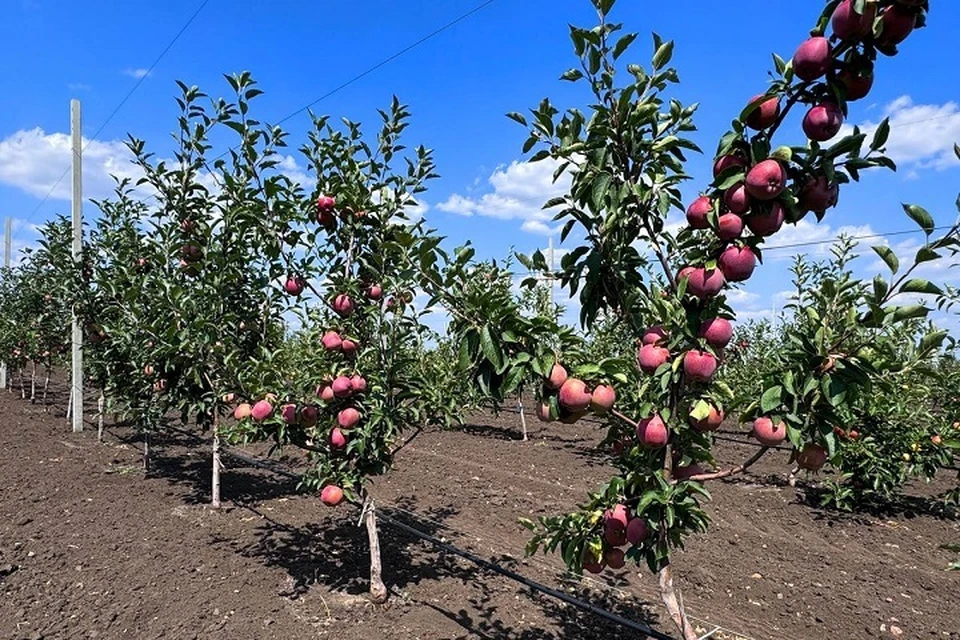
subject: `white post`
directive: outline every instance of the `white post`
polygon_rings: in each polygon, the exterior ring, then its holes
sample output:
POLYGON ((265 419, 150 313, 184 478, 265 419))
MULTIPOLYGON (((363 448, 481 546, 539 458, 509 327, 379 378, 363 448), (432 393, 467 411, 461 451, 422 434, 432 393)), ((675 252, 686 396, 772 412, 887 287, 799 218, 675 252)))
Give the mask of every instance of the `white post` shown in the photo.
MULTIPOLYGON (((11 261, 11 247, 12 225, 12 218, 7 217, 5 223, 4 254, 4 267, 9 269, 11 261)), ((6 389, 7 385, 7 366, 6 362, 0 362, 0 389, 6 389)))
MULTIPOLYGON (((81 105, 79 100, 73 99, 71 103, 72 165, 72 228, 73 234, 72 251, 74 262, 78 264, 81 259, 82 245, 82 150, 81 105)), ((72 408, 72 426, 73 432, 83 431, 83 394, 82 333, 75 309, 72 316, 72 366, 71 370, 72 408)))

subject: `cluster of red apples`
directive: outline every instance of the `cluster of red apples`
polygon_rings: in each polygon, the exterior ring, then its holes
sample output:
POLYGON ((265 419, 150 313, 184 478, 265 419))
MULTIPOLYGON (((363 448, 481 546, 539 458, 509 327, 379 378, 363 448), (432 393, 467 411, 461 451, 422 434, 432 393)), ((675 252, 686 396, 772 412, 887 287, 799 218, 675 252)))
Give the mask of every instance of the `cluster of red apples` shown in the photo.
POLYGON ((551 422, 556 419, 566 424, 572 424, 591 411, 598 415, 604 415, 611 410, 616 400, 616 393, 612 385, 600 384, 589 390, 586 382, 574 377, 570 377, 566 368, 557 362, 552 368, 542 387, 541 400, 537 408, 537 417, 544 422, 551 422), (551 400, 554 396, 560 413, 555 413, 551 405, 551 400))
MULTIPOLYGON (((837 204, 839 185, 821 170, 805 171, 777 157, 753 158, 750 144, 743 143, 714 162, 715 185, 742 173, 743 179, 724 189, 716 188, 693 201, 686 214, 689 227, 715 233, 719 248, 714 260, 681 269, 678 279, 686 281, 686 291, 704 303, 717 296, 728 283, 745 281, 752 275, 757 261, 756 245, 780 230, 786 218, 786 197, 796 198, 800 211, 821 213, 837 204), (745 228, 752 234, 744 238, 745 228)), ((860 46, 891 47, 903 41, 915 27, 923 0, 900 0, 879 9, 877 3, 866 0, 862 14, 857 12, 855 0, 842 0, 831 17, 833 39, 818 34, 800 44, 792 60, 793 73, 802 83, 794 100, 809 105, 801 123, 805 136, 815 144, 830 140, 841 132, 847 102, 863 99, 873 87, 873 64, 860 46)), ((780 95, 760 95, 751 99, 745 125, 770 137, 783 120, 780 95)), ((714 374, 718 361, 712 353, 691 350, 684 355, 683 368, 689 380, 704 381, 714 374)), ((762 416, 753 423, 753 435, 765 446, 775 446, 786 440, 786 425, 762 416)), ((638 354, 641 368, 652 373, 671 356, 652 334, 638 354)), ((704 322, 700 334, 713 349, 721 349, 729 340, 729 322, 720 317, 704 322)), ((818 469, 826 462, 826 449, 812 442, 799 453, 798 464, 806 469, 818 469)), ((665 444, 668 434, 658 415, 646 419, 648 434, 640 439, 647 445, 665 444)), ((717 428, 723 413, 716 409, 706 421, 692 421, 698 429, 717 428)))

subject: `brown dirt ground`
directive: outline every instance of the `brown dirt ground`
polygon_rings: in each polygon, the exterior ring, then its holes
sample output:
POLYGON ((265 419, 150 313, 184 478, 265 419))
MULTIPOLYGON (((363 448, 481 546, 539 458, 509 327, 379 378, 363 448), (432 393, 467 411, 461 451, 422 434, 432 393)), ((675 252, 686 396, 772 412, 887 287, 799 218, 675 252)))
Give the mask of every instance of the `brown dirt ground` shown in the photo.
MULTIPOLYGON (((209 450, 178 436, 156 439, 153 472, 143 478, 138 447, 130 430, 115 426, 104 445, 96 443, 95 428, 74 436, 63 418, 62 386, 49 413, 4 391, 0 399, 0 638, 190 638, 231 639, 508 638, 531 640, 620 637, 617 628, 454 557, 384 524, 381 530, 386 579, 394 594, 386 606, 372 606, 362 597, 368 565, 365 532, 356 526, 357 509, 324 509, 315 498, 296 495, 295 484, 262 471, 229 467, 224 476, 224 510, 208 509, 209 450)), ((960 541, 960 523, 926 513, 920 500, 872 514, 844 515, 810 506, 804 482, 795 489, 785 483, 786 453, 775 453, 739 479, 712 484, 711 533, 694 539, 674 560, 686 607, 703 631, 725 628, 716 638, 960 638, 960 574, 944 570, 955 556, 938 545, 960 541)), ((516 519, 566 511, 607 475, 603 461, 592 449, 601 436, 595 425, 531 425, 529 442, 520 441, 517 415, 476 415, 469 426, 458 431, 425 433, 399 455, 395 470, 375 485, 374 496, 396 517, 550 586, 560 585, 599 605, 672 632, 661 612, 653 578, 646 572, 622 570, 577 585, 563 580, 560 560, 552 556, 522 557, 527 535, 516 519)), ((717 447, 720 461, 738 463, 753 450, 746 445, 724 442, 717 447)), ((921 490, 926 496, 952 486, 948 476, 921 490)))

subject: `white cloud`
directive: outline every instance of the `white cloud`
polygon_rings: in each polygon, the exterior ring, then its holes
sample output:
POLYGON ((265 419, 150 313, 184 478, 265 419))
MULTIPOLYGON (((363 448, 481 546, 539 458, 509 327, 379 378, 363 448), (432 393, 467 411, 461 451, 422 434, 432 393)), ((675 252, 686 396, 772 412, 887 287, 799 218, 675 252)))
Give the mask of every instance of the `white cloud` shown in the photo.
MULTIPOLYGON (((900 165, 913 165, 919 168, 930 168, 941 170, 960 165, 952 146, 960 141, 960 104, 950 101, 941 105, 915 104, 910 96, 901 96, 883 107, 883 116, 889 118, 891 129, 885 153, 900 165)), ((865 121, 859 125, 870 140, 879 122, 865 121)), ((852 127, 846 124, 840 134, 845 135, 852 131, 852 127)), ((907 178, 913 178, 916 174, 912 171, 907 173, 907 178)))
POLYGON ((478 215, 504 220, 521 220, 521 230, 540 235, 553 235, 559 232, 560 225, 552 225, 554 211, 545 211, 541 208, 545 202, 568 192, 570 183, 570 175, 563 175, 557 182, 553 183, 553 173, 559 165, 555 161, 545 160, 535 163, 513 161, 507 166, 498 167, 487 180, 494 190, 477 198, 454 194, 444 202, 438 204, 437 208, 445 212, 466 216, 478 215))
POLYGON ((149 75, 149 70, 145 68, 126 68, 121 72, 122 74, 139 80, 149 75))
MULTIPOLYGON (((840 235, 844 235, 856 238, 877 235, 869 224, 863 225, 844 225, 835 229, 825 223, 815 223, 809 218, 804 218, 795 225, 787 224, 765 245, 761 245, 764 261, 779 260, 792 260, 794 256, 800 254, 818 257, 824 257, 829 255, 832 247, 840 235)), ((883 238, 869 238, 871 239, 858 241, 864 247, 875 244, 887 244, 883 238)))
MULTIPOLYGON (((71 196, 71 177, 65 174, 71 166, 71 139, 67 133, 55 133, 47 134, 40 128, 15 132, 0 142, 0 183, 9 185, 41 198, 50 193, 50 199, 69 200, 71 196)), ((131 162, 132 156, 124 143, 116 140, 103 142, 84 139, 83 165, 84 195, 88 198, 103 198, 111 193, 115 185, 111 175, 136 179, 141 174, 131 162)))

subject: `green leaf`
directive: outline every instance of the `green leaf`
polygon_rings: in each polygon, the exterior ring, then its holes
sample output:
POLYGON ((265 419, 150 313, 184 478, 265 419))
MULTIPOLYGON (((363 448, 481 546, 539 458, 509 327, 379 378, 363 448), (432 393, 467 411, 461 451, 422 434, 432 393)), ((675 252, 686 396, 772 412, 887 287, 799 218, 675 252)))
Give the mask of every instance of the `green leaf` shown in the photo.
POLYGON ((482 329, 480 335, 480 344, 483 352, 488 361, 492 364, 493 368, 499 371, 503 365, 503 360, 500 348, 494 341, 491 334, 490 325, 485 325, 482 329))
POLYGON ((871 248, 881 257, 893 274, 896 274, 899 268, 899 261, 892 249, 886 246, 875 246, 871 248))
POLYGON ((573 68, 563 73, 560 78, 562 80, 573 82, 580 80, 584 77, 583 73, 579 69, 573 68))
POLYGON ((906 306, 898 307, 894 310, 893 317, 893 322, 897 322, 909 319, 921 318, 926 317, 930 310, 925 305, 908 305, 906 306))
POLYGON ((783 390, 783 386, 777 385, 764 391, 761 398, 760 406, 762 413, 767 413, 777 408, 781 405, 781 398, 783 390))
POLYGON ((637 37, 637 33, 628 33, 619 39, 614 48, 612 55, 614 60, 618 59, 634 41, 637 37))
POLYGON ((928 280, 920 278, 912 278, 901 286, 901 292, 909 292, 930 294, 939 295, 943 293, 941 288, 928 280))
POLYGON ((887 141, 889 136, 890 130, 889 118, 885 118, 880 124, 874 134, 872 141, 870 145, 870 149, 875 151, 880 149, 887 141))
POLYGON ((528 126, 526 118, 522 114, 518 112, 508 112, 506 116, 524 126, 528 126))
POLYGON ((917 223, 928 236, 933 232, 935 225, 933 218, 925 209, 916 205, 902 203, 902 207, 909 217, 917 223))
POLYGON ((915 262, 918 264, 938 259, 942 256, 938 253, 929 247, 925 246, 919 249, 915 257, 915 262))
POLYGON ((667 41, 658 47, 655 53, 652 61, 652 65, 655 70, 660 69, 670 61, 672 57, 674 45, 673 41, 667 41))
POLYGON ((612 177, 609 173, 603 172, 598 175, 593 181, 591 198, 594 210, 597 212, 602 211, 604 202, 612 177))

